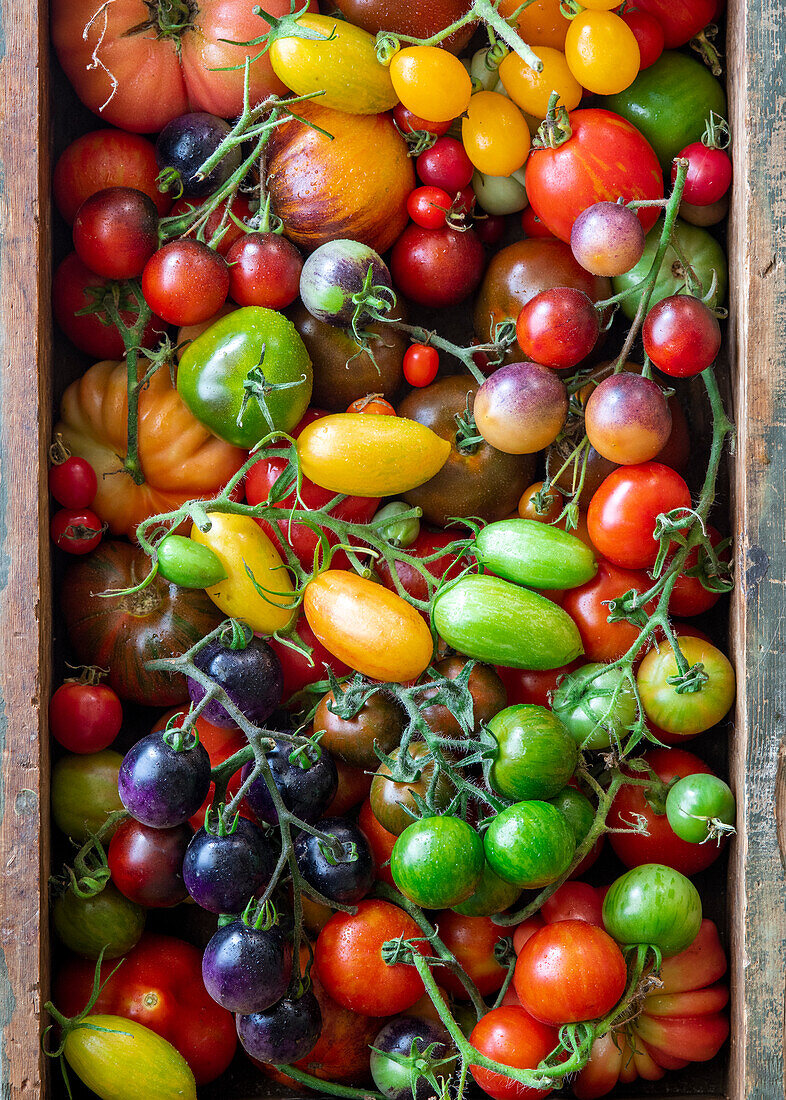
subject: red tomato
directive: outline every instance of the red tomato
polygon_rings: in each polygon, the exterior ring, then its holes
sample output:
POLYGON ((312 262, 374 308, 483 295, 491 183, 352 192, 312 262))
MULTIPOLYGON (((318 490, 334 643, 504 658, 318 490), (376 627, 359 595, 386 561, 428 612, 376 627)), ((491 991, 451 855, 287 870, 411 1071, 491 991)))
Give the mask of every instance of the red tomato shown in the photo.
MULTIPOLYGON (((709 148, 701 142, 696 142, 687 146, 678 154, 678 158, 688 158, 689 165, 683 193, 683 200, 693 205, 708 206, 720 201, 730 188, 732 180, 732 163, 727 151, 719 148, 709 148)), ((677 168, 672 166, 672 184, 676 178, 677 168)))
POLYGON ((154 829, 129 818, 121 822, 111 839, 107 855, 112 880, 120 892, 138 904, 151 908, 163 908, 175 905, 185 900, 188 895, 182 879, 182 866, 186 849, 194 833, 189 824, 167 829, 154 829))
POLYGON ((83 134, 69 145, 60 156, 54 170, 53 189, 55 202, 64 220, 70 225, 83 202, 93 194, 106 188, 120 186, 138 189, 153 199, 160 217, 166 215, 172 204, 171 196, 157 189, 156 182, 159 170, 153 144, 142 136, 108 128, 83 134))
POLYGON ((338 785, 336 793, 324 812, 324 817, 343 817, 368 796, 373 778, 373 774, 360 767, 352 766, 337 758, 333 758, 338 774, 338 785))
POLYGON ((282 699, 285 703, 294 695, 305 687, 327 678, 325 666, 331 667, 338 678, 345 675, 350 669, 335 657, 321 644, 313 633, 304 616, 297 621, 296 632, 301 641, 312 649, 311 658, 285 645, 274 637, 266 639, 277 655, 281 664, 284 677, 282 699))
POLYGON ((447 214, 451 207, 452 201, 451 195, 441 188, 432 186, 422 186, 411 192, 407 201, 407 210, 411 219, 417 224, 425 228, 434 229, 442 227, 445 223, 447 214))
POLYGON ((603 928, 582 920, 567 919, 547 925, 528 940, 517 959, 513 980, 521 1005, 536 1019, 547 1024, 557 1025, 593 1020, 606 1015, 620 999, 627 984, 627 967, 620 948, 603 928))
POLYGON ((432 147, 419 155, 416 162, 417 175, 424 184, 440 188, 453 195, 469 186, 473 176, 474 169, 462 143, 451 137, 441 136, 432 147))
POLYGON ((519 954, 526 943, 538 930, 544 926, 544 921, 540 913, 536 914, 517 925, 513 932, 514 951, 519 954))
MULTIPOLYGON (((231 218, 227 218, 224 231, 220 240, 215 246, 216 252, 225 257, 234 243, 245 235, 243 230, 231 218)), ((170 213, 171 217, 186 215, 191 211, 201 208, 207 200, 189 197, 183 197, 174 204, 170 213)), ((205 226, 204 238, 209 244, 221 224, 227 203, 225 201, 218 206, 209 217, 205 226)), ((243 222, 252 217, 254 212, 248 201, 243 195, 235 194, 230 209, 235 218, 243 222)), ((182 232, 186 231, 188 225, 184 222, 182 232)))
POLYGON ((141 275, 146 263, 158 248, 158 217, 155 205, 147 195, 137 189, 115 187, 100 191, 86 199, 77 213, 73 228, 74 247, 81 260, 94 272, 108 278, 118 280, 137 278, 141 275))
MULTIPOLYGON (((556 149, 537 149, 531 154, 526 166, 526 187, 532 210, 555 236, 569 243, 573 221, 588 207, 598 202, 637 199, 659 199, 663 197, 663 176, 656 154, 644 137, 633 125, 609 111, 593 108, 571 112, 572 136, 556 149)), ((656 207, 643 207, 636 212, 646 233, 654 225, 660 209, 656 207)))
POLYGON ((653 536, 656 520, 659 514, 692 507, 690 490, 682 477, 668 466, 652 461, 616 469, 603 481, 593 496, 588 509, 587 518, 588 530, 593 544, 601 554, 614 564, 629 569, 647 569, 655 563, 659 546, 653 536))
POLYGON ((109 747, 119 733, 123 718, 122 706, 117 695, 108 685, 73 682, 66 682, 55 691, 50 702, 49 711, 50 730, 54 738, 69 751, 75 753, 94 753, 109 747))
POLYGON ((70 456, 63 461, 50 467, 48 477, 49 490, 56 501, 66 508, 85 508, 91 506, 97 491, 97 477, 94 469, 86 460, 76 456, 70 456))
MULTIPOLYGON (((665 814, 665 802, 662 814, 657 813, 645 795, 645 788, 624 785, 619 791, 612 805, 607 821, 610 828, 628 828, 640 813, 645 819, 648 836, 626 832, 609 834, 609 843, 620 860, 629 868, 652 862, 665 864, 689 876, 707 868, 719 857, 726 840, 719 845, 714 842, 695 844, 684 841, 673 832, 665 814)), ((694 754, 678 748, 663 749, 654 748, 642 757, 664 783, 693 774, 713 774, 712 769, 694 754)))
POLYGON ((403 134, 408 134, 422 131, 440 136, 450 128, 452 120, 448 120, 440 122, 434 122, 423 119, 409 111, 402 103, 398 103, 392 112, 395 124, 403 134))
POLYGON ((378 821, 371 808, 370 800, 366 798, 361 808, 358 819, 358 823, 369 842, 374 860, 376 878, 393 886, 395 885, 392 876, 389 863, 393 847, 398 838, 396 834, 388 832, 378 821))
POLYGON ((552 694, 565 674, 585 663, 582 659, 577 659, 568 665, 545 671, 535 671, 515 669, 499 666, 495 666, 505 686, 509 705, 522 704, 533 704, 550 708, 552 694))
POLYGON ((704 27, 715 19, 717 14, 717 0, 636 0, 636 7, 656 18, 663 29, 665 49, 673 49, 683 45, 700 32, 704 27))
POLYGON ((531 206, 527 206, 522 213, 521 218, 522 228, 527 238, 553 238, 554 234, 550 231, 537 215, 531 206))
POLYGON ((194 325, 208 320, 223 306, 228 294, 230 278, 226 262, 219 254, 200 241, 187 238, 168 242, 152 256, 145 266, 142 276, 142 290, 148 305, 169 323, 179 325, 194 325))
MULTIPOLYGON (((512 1005, 490 1010, 475 1026, 469 1040, 476 1049, 494 1061, 519 1069, 534 1069, 558 1044, 558 1030, 536 1021, 523 1007, 512 1005)), ((470 1069, 473 1077, 482 1090, 494 1100, 537 1100, 549 1094, 552 1090, 540 1090, 529 1088, 494 1071, 473 1065, 470 1069)))
MULTIPOLYGON (((442 941, 454 955, 465 972, 474 981, 483 998, 501 989, 508 968, 500 965, 495 958, 494 951, 497 942, 506 935, 506 930, 495 924, 490 917, 464 916, 447 909, 433 916, 433 922, 442 941)), ((457 976, 447 969, 440 968, 434 972, 436 981, 457 999, 468 1000, 468 994, 457 976)))
POLYGON ((597 889, 588 883, 575 881, 568 881, 558 888, 554 893, 542 906, 540 912, 547 924, 568 920, 579 920, 602 928, 602 900, 597 889))
MULTIPOLYGON (((421 559, 426 558, 455 541, 458 535, 445 530, 430 530, 422 526, 418 536, 412 545, 405 552, 421 559)), ((428 598, 426 583, 422 576, 416 569, 401 561, 397 561, 395 567, 397 575, 405 591, 414 598, 424 600, 428 598)), ((459 574, 460 567, 452 555, 443 555, 428 563, 428 571, 437 579, 446 578, 451 579, 459 574)), ((390 569, 385 561, 378 561, 375 567, 383 585, 394 592, 395 588, 390 569)))
MULTIPOLYGON (((699 577, 689 575, 690 571, 698 567, 700 547, 696 547, 688 555, 685 572, 679 575, 674 585, 669 601, 669 610, 671 614, 688 617, 701 614, 713 607, 720 597, 720 593, 711 591, 704 587, 699 577)), ((708 525, 707 529, 712 545, 716 546, 723 540, 720 533, 713 525, 708 525)), ((728 549, 720 553, 720 558, 727 561, 729 556, 728 549)), ((702 559, 707 558, 703 552, 702 559)))
POLYGON ((622 13, 621 17, 632 32, 638 44, 640 53, 640 71, 649 67, 662 55, 665 42, 663 26, 654 16, 644 11, 633 10, 622 13))
MULTIPOLYGON (((327 993, 343 1007, 367 1016, 387 1016, 405 1012, 424 992, 423 984, 414 967, 401 963, 389 966, 382 960, 381 947, 387 941, 401 937, 405 939, 421 937, 421 930, 408 915, 390 903, 379 900, 364 900, 358 904, 355 914, 336 913, 320 932, 315 949, 315 957, 319 978, 327 993)), ((430 946, 421 942, 417 947, 421 954, 431 954, 430 946)))
POLYGON ((232 245, 227 254, 227 262, 230 266, 230 297, 241 306, 261 306, 275 310, 281 310, 292 304, 298 296, 303 259, 296 246, 284 237, 275 233, 256 232, 243 235, 232 245))
MULTIPOLYGON (((233 1016, 214 1001, 205 989, 201 971, 202 952, 190 944, 172 937, 146 932, 136 946, 125 956, 116 972, 110 976, 118 960, 106 961, 101 968, 102 988, 92 1012, 113 1014, 135 1021, 166 1039, 182 1054, 192 1071, 198 1085, 208 1084, 225 1071, 234 1056, 237 1040, 233 1016)), ((69 1016, 79 1013, 88 1001, 95 976, 95 962, 71 956, 58 971, 55 982, 55 996, 59 1009, 69 1016)))
POLYGON ((609 614, 608 601, 617 599, 632 588, 643 594, 652 587, 652 580, 644 571, 623 569, 601 558, 598 564, 598 571, 592 580, 581 586, 568 591, 562 605, 577 625, 582 639, 586 660, 596 662, 614 661, 623 656, 638 638, 640 628, 623 619, 612 623, 608 621, 609 614))
MULTIPOLYGON (((109 123, 137 132, 157 132, 174 118, 191 110, 203 110, 227 119, 240 114, 243 106, 244 63, 247 56, 255 58, 250 67, 250 103, 257 104, 271 94, 290 94, 274 74, 268 54, 251 47, 231 44, 255 39, 270 29, 266 21, 258 16, 249 0, 202 0, 190 10, 194 13, 181 33, 172 34, 154 20, 150 30, 151 13, 144 0, 116 0, 100 7, 94 0, 54 0, 51 12, 52 37, 57 57, 83 103, 109 123)), ((269 0, 265 10, 278 17, 290 13, 289 0, 269 0)), ((308 9, 318 11, 315 0, 309 0, 308 9)), ((161 6, 162 14, 170 6, 161 6)))
POLYGON ((104 527, 98 516, 90 509, 64 509, 57 510, 52 518, 50 528, 51 537, 59 549, 74 555, 88 554, 97 547, 103 536, 104 527))
POLYGON ((486 260, 483 246, 473 229, 455 230, 446 225, 439 229, 425 229, 411 222, 396 241, 391 255, 390 266, 394 284, 405 297, 421 305, 436 308, 446 308, 460 303, 476 290, 482 278, 486 260))
POLYGON ((439 366, 439 352, 433 347, 417 343, 410 346, 405 353, 403 361, 403 371, 406 381, 414 387, 426 387, 436 378, 439 366))

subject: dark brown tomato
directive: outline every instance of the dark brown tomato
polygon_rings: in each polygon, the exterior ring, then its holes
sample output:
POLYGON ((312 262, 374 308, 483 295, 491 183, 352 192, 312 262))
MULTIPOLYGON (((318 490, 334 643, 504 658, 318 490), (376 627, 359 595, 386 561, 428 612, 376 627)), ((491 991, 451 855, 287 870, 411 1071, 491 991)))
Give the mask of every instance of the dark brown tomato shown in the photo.
MULTIPOLYGON (((529 238, 512 244, 501 250, 493 257, 487 269, 476 300, 474 319, 475 332, 483 343, 492 340, 495 325, 508 319, 515 324, 523 307, 540 292, 557 287, 569 287, 584 291, 594 302, 609 297, 611 293, 611 284, 607 278, 590 274, 575 259, 568 245, 556 239, 529 238)), ((522 358, 518 344, 514 343, 506 358, 506 362, 514 362, 522 358)))
MULTIPOLYGON (((476 663, 472 669, 467 685, 473 701, 474 731, 478 731, 482 722, 486 723, 507 705, 507 692, 500 676, 492 666, 476 663)), ((432 730, 441 736, 459 738, 465 735, 457 719, 445 705, 437 704, 421 709, 421 714, 432 730)), ((436 671, 445 678, 455 680, 468 662, 465 657, 453 656, 444 659, 436 664, 436 671)), ((438 689, 424 693, 422 697, 424 701, 432 697, 438 689)))
MULTIPOLYGON (((469 10, 469 0, 336 0, 335 5, 348 21, 373 34, 382 31, 408 35, 417 38, 428 38, 456 21, 469 10)), ((468 43, 477 24, 473 23, 452 34, 441 44, 454 53, 459 53, 468 43)))
MULTIPOLYGON (((373 814, 381 825, 389 832, 398 836, 418 817, 418 811, 411 792, 425 798, 434 769, 430 762, 423 767, 419 778, 410 783, 399 783, 390 779, 390 769, 384 764, 380 765, 372 783, 369 797, 373 814), (411 809, 415 813, 414 818, 404 807, 411 809)), ((452 786, 448 780, 440 775, 435 794, 435 803, 442 808, 447 806, 451 798, 452 786)), ((429 750, 424 742, 411 743, 408 750, 409 755, 417 760, 428 754, 429 750)), ((392 757, 397 758, 399 752, 393 752, 392 757)))
POLYGON ((393 699, 379 693, 372 695, 353 718, 342 718, 332 712, 330 706, 334 699, 334 692, 329 692, 321 700, 314 716, 314 731, 325 730, 320 742, 336 759, 357 767, 376 768, 380 762, 374 750, 375 743, 383 752, 388 753, 398 745, 404 728, 404 713, 393 699))
POLYGON ((465 415, 468 398, 471 412, 479 385, 462 374, 441 379, 427 387, 412 391, 399 406, 398 414, 425 425, 452 444, 451 453, 441 471, 423 485, 402 495, 407 502, 422 509, 425 521, 444 528, 451 517, 479 517, 489 522, 504 518, 516 508, 519 498, 534 474, 534 460, 528 456, 506 454, 483 442, 462 450, 457 442, 458 425, 455 417, 465 415))
MULTIPOLYGON (((384 323, 373 323, 363 327, 379 337, 371 342, 374 359, 356 343, 352 336, 341 329, 314 318, 302 304, 298 303, 287 312, 303 341, 313 364, 314 374, 312 404, 332 412, 344 412, 352 402, 371 393, 390 398, 397 392, 402 380, 402 361, 410 341, 384 323)), ((403 312, 398 308, 391 311, 391 316, 401 318, 403 312)))

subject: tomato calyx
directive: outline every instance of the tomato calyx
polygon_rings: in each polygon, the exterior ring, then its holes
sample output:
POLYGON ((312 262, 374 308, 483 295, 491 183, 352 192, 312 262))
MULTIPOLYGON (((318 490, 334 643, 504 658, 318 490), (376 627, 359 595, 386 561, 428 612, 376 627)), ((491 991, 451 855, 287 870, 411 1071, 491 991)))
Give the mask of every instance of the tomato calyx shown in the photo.
POLYGON ((47 1001, 44 1006, 45 1010, 55 1022, 44 1029, 41 1039, 42 1050, 47 1057, 60 1059, 62 1072, 70 1094, 65 1060, 63 1056, 68 1036, 73 1032, 82 1028, 95 1031, 105 1032, 114 1030, 92 1024, 86 1021, 101 993, 107 983, 125 960, 121 958, 105 981, 101 982, 101 968, 106 948, 102 948, 97 958, 92 989, 85 1007, 75 1016, 67 1017, 57 1009, 52 1001, 47 1001), (59 1044, 53 1049, 49 1049, 47 1038, 49 1034, 56 1027, 59 1031, 59 1044))
POLYGON ((272 382, 266 378, 263 368, 263 364, 266 352, 266 346, 262 344, 259 363, 249 370, 243 382, 243 396, 236 420, 237 428, 243 428, 243 419, 249 404, 252 399, 256 401, 271 432, 277 431, 274 422, 267 398, 276 393, 287 390, 301 387, 308 384, 308 379, 304 373, 297 379, 287 382, 272 382))
POLYGON ((710 70, 715 77, 721 76, 723 71, 721 60, 722 55, 713 40, 719 34, 719 28, 717 24, 711 23, 690 41, 690 47, 698 53, 704 63, 710 70))
POLYGON ((730 128, 728 123, 722 116, 711 110, 701 140, 702 144, 708 148, 724 150, 729 147, 731 140, 730 128))
POLYGON ((533 150, 544 149, 557 149, 572 137, 572 128, 568 111, 564 106, 559 105, 559 94, 553 91, 549 99, 548 112, 532 141, 533 150))
POLYGON ((477 427, 473 413, 469 406, 470 396, 468 393, 465 410, 454 417, 457 426, 456 441, 456 446, 460 454, 467 455, 473 455, 483 443, 484 439, 477 427))
POLYGON ((179 41, 183 34, 191 28, 196 14, 196 7, 192 0, 144 0, 150 17, 130 28, 124 34, 124 38, 143 34, 150 30, 154 30, 158 39, 173 38, 179 50, 179 41))
MULTIPOLYGON (((333 41, 338 37, 335 26, 329 35, 325 35, 319 29, 300 25, 297 21, 310 10, 307 1, 302 8, 296 10, 297 0, 291 0, 290 13, 284 16, 276 16, 269 13, 260 5, 255 5, 252 9, 252 13, 262 18, 269 24, 269 30, 256 38, 245 41, 228 40, 231 44, 244 47, 261 45, 262 49, 250 60, 251 64, 264 55, 277 40, 285 38, 294 38, 327 42, 333 41)), ((244 68, 243 64, 234 68, 244 68)))

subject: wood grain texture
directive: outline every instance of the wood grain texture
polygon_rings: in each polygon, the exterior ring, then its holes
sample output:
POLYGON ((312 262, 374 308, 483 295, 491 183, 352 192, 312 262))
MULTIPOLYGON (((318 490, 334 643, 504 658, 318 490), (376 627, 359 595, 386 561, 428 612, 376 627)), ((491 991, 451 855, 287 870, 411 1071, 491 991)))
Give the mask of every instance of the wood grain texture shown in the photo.
POLYGON ((46 486, 39 492, 39 476, 50 434, 51 376, 51 323, 49 313, 50 257, 47 198, 49 185, 46 17, 37 2, 0 0, 0 350, 0 742, 2 753, 0 786, 0 1096, 34 1098, 43 1095, 44 1066, 39 1046, 41 1006, 46 997, 48 842, 48 759, 41 717, 49 697, 50 593, 46 486))
POLYGON ((775 1100, 786 1095, 784 1076, 784 963, 786 956, 786 876, 784 872, 786 829, 786 793, 783 763, 786 732, 786 266, 786 122, 782 76, 786 62, 786 29, 780 0, 731 4, 727 50, 735 179, 730 240, 732 317, 731 322, 731 358, 737 365, 733 380, 738 441, 734 482, 738 580, 732 618, 732 647, 736 655, 739 690, 735 736, 731 748, 731 771, 739 806, 739 842, 734 846, 731 865, 732 1043, 730 1094, 735 1100, 775 1100))

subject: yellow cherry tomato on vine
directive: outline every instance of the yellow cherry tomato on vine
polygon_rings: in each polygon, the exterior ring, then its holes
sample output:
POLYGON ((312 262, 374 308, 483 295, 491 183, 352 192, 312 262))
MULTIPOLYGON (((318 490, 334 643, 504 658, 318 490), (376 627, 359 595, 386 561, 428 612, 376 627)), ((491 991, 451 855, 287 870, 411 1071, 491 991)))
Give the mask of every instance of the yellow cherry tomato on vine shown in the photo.
POLYGON ((543 63, 543 69, 539 74, 523 61, 516 53, 512 52, 505 57, 499 68, 500 78, 510 98, 523 111, 537 118, 546 118, 550 94, 555 90, 559 95, 559 101, 569 112, 577 107, 582 97, 582 87, 571 71, 564 53, 553 48, 541 46, 538 50, 538 55, 543 63))
POLYGON ((462 114, 467 109, 472 93, 472 84, 470 76, 463 64, 455 56, 440 48, 427 46, 415 46, 402 49, 394 57, 390 65, 390 75, 394 89, 404 107, 419 117, 438 122, 451 120, 462 114))
POLYGON ((465 117, 462 122, 462 138, 465 150, 474 167, 485 175, 508 177, 524 165, 530 148, 530 134, 526 121, 517 106, 510 99, 495 92, 483 91, 472 96, 465 117))
POLYGON ((632 31, 618 15, 607 11, 584 11, 571 22, 566 38, 565 51, 568 65, 575 78, 584 88, 596 94, 607 95, 619 93, 630 86, 638 74, 640 67, 640 53, 638 44, 632 31))

